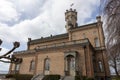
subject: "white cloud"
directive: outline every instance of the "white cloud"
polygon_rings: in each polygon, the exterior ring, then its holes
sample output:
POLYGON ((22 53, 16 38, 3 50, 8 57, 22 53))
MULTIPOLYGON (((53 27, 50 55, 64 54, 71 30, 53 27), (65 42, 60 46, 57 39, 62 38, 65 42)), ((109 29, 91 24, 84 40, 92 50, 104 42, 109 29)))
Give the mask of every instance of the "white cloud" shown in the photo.
POLYGON ((0 47, 1 48, 3 49, 0 51, 0 55, 2 55, 8 51, 8 49, 3 47, 0 47))
MULTIPOLYGON (((9 63, 6 63, 0 62, 0 71, 8 71, 9 67, 9 63)), ((0 52, 0 56, 6 53, 8 50, 7 48, 2 47, 2 50, 0 52)), ((4 60, 3 58, 2 60, 4 60)), ((1 47, 0 46, 0 48, 1 48, 1 47)))
POLYGON ((1 71, 8 71, 9 69, 9 64, 8 63, 4 63, 0 62, 0 67, 1 65, 0 70, 1 71))
POLYGON ((50 0, 46 2, 45 1, 43 6, 39 5, 40 3, 41 5, 43 1, 41 0, 41 2, 38 0, 32 1, 34 0, 25 0, 27 1, 21 0, 15 1, 13 0, 13 2, 8 2, 11 3, 11 8, 13 5, 13 3, 16 7, 16 10, 19 12, 17 13, 22 15, 20 16, 24 16, 24 19, 26 16, 21 12, 20 14, 20 11, 26 12, 27 16, 35 15, 33 14, 39 13, 39 15, 37 14, 36 17, 32 18, 33 19, 28 19, 28 18, 24 20, 19 22, 20 23, 14 23, 14 25, 12 26, 8 26, 7 24, 3 24, 1 21, 1 29, 0 33, 2 33, 2 35, 0 35, 0 37, 4 38, 8 38, 10 39, 6 40, 10 42, 15 40, 26 41, 28 37, 37 38, 41 37, 42 36, 47 36, 49 34, 61 33, 65 32, 65 21, 64 13, 66 9, 69 9, 71 3, 75 3, 74 4, 73 8, 76 8, 78 12, 78 22, 79 24, 83 24, 85 23, 85 19, 91 17, 92 13, 92 12, 95 8, 92 6, 96 6, 97 1, 95 0, 87 0, 85 4, 83 0, 78 1, 76 0, 70 0, 72 1, 66 0, 60 0, 58 1, 54 0, 50 0), (39 12, 41 8, 42 12, 40 14, 39 12))
MULTIPOLYGON (((10 43, 14 41, 19 41, 24 44, 27 42, 27 38, 30 37, 33 39, 38 38, 39 38, 42 36, 48 36, 52 34, 58 34, 66 32, 65 27, 65 14, 64 14, 66 10, 70 8, 70 4, 74 3, 73 7, 71 8, 76 9, 77 9, 78 15, 78 24, 82 24, 86 23, 86 19, 89 18, 91 18, 94 10, 95 10, 98 5, 98 0, 85 0, 87 1, 81 0, 44 0, 0 0, 0 38, 6 43, 10 43), (9 24, 12 22, 12 25, 9 24)), ((88 22, 94 21, 93 19, 89 21, 88 22)))
POLYGON ((19 18, 19 13, 17 12, 13 3, 7 0, 0 0, 0 21, 4 21, 2 22, 6 21, 4 22, 8 21, 12 21, 11 20, 17 21, 19 18))

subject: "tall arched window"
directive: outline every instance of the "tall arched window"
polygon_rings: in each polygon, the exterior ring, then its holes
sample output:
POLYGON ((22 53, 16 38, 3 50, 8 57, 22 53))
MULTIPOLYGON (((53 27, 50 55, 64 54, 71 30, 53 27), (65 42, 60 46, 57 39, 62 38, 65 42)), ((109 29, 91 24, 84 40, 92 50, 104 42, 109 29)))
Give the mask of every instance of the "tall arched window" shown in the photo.
POLYGON ((99 39, 97 38, 94 39, 95 47, 99 47, 100 46, 99 41, 99 39))
POLYGON ((101 61, 98 61, 98 64, 100 72, 101 72, 105 71, 103 70, 103 66, 101 61))
POLYGON ((35 70, 35 61, 33 59, 30 63, 30 71, 33 70, 35 70))
POLYGON ((44 66, 45 64, 44 69, 48 71, 50 70, 50 62, 49 58, 46 58, 44 62, 44 66))

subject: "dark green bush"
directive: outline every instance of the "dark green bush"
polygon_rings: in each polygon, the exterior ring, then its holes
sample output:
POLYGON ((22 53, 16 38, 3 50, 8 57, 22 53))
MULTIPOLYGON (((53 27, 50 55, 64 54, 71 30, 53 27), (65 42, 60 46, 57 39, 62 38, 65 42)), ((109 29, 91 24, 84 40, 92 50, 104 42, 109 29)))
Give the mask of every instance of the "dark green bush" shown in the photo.
POLYGON ((5 77, 8 78, 13 78, 13 74, 6 74, 5 77))
POLYGON ((81 76, 75 76, 75 80, 81 80, 80 77, 81 76))
POLYGON ((60 79, 60 75, 47 75, 41 80, 59 80, 60 79))
POLYGON ((80 78, 80 76, 75 76, 75 80, 82 80, 80 79, 84 80, 95 80, 93 78, 89 78, 85 76, 83 76, 80 78))
POLYGON ((33 75, 27 74, 8 74, 7 73, 6 78, 13 78, 17 80, 32 80, 30 79, 34 76, 33 75))
POLYGON ((120 77, 113 77, 112 80, 120 80, 120 77))
POLYGON ((87 80, 95 80, 92 78, 87 78, 87 80))

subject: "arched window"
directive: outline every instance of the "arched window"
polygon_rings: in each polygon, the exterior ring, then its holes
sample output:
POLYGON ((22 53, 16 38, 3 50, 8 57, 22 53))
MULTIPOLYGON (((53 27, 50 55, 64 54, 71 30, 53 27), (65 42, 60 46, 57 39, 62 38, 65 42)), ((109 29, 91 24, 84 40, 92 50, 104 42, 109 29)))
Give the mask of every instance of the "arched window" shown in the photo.
POLYGON ((35 61, 33 59, 30 63, 30 71, 33 70, 35 70, 35 61))
POLYGON ((50 62, 49 58, 46 58, 44 62, 44 66, 45 64, 44 69, 49 71, 50 69, 50 62))
POLYGON ((66 67, 67 65, 66 70, 74 70, 75 68, 75 60, 74 56, 70 55, 69 54, 66 58, 67 62, 65 63, 67 63, 66 67))
POLYGON ((103 66, 101 61, 98 61, 98 64, 100 72, 101 72, 105 71, 103 70, 103 66))
POLYGON ((95 47, 99 47, 100 46, 99 41, 99 39, 97 38, 94 39, 95 47))

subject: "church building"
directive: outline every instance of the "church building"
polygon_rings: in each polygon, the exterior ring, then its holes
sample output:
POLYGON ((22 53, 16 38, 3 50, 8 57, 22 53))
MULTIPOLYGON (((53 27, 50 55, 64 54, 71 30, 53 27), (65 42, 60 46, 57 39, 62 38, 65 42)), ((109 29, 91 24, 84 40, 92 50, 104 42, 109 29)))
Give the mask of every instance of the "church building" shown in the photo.
POLYGON ((40 74, 46 75, 53 74, 58 74, 62 76, 75 76, 81 74, 82 76, 86 76, 91 78, 95 78, 98 80, 106 80, 106 78, 110 76, 108 61, 106 56, 105 39, 102 26, 103 23, 100 16, 96 17, 96 22, 79 26, 77 24, 77 11, 74 9, 70 9, 65 11, 65 19, 66 23, 65 27, 66 29, 66 33, 53 36, 54 35, 52 35, 48 37, 42 37, 38 39, 33 40, 30 38, 28 38, 27 49, 28 50, 15 52, 14 53, 13 55, 16 57, 24 59, 23 60, 21 64, 15 64, 11 63, 10 66, 9 73, 12 74, 16 73, 23 74, 31 74, 35 75, 40 74))

